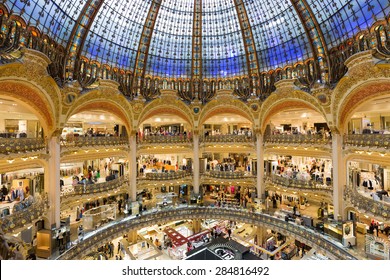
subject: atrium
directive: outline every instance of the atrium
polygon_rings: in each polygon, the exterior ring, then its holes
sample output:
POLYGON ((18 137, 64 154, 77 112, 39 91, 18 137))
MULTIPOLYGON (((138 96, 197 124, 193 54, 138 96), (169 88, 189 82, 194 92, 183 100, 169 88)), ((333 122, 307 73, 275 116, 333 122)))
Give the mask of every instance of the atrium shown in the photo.
POLYGON ((147 260, 242 259, 388 260, 390 255, 390 4, 387 0, 88 0, 2 0, 0 7, 0 259, 56 259, 60 260, 115 259, 147 260))

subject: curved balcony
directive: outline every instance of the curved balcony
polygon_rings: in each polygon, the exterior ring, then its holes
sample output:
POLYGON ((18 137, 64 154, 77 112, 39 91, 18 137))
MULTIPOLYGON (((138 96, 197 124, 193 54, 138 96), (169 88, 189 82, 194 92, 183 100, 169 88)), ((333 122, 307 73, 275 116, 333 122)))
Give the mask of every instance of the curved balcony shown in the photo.
POLYGON ((183 171, 179 170, 181 171, 171 172, 157 173, 155 172, 145 173, 145 177, 138 177, 139 180, 172 180, 184 178, 188 176, 191 176, 192 174, 191 172, 183 171))
POLYGON ((253 176, 244 171, 236 171, 232 172, 228 171, 218 171, 212 170, 203 174, 204 175, 208 177, 226 179, 243 179, 251 177, 252 178, 253 176))
POLYGON ((45 139, 43 138, 0 138, 0 154, 2 155, 19 154, 29 153, 42 152, 46 152, 46 146, 45 139))
POLYGON ((284 188, 290 188, 305 191, 324 191, 332 193, 333 189, 331 185, 322 184, 312 180, 301 180, 288 178, 272 174, 272 175, 265 178, 267 182, 272 183, 284 188))
POLYGON ((362 148, 372 148, 380 150, 386 150, 390 148, 390 134, 350 134, 344 136, 344 145, 353 147, 362 148))
POLYGON ((179 144, 192 143, 192 137, 187 136, 183 135, 148 135, 146 136, 142 136, 144 137, 138 139, 138 144, 179 144))
POLYGON ((46 195, 42 196, 36 195, 32 203, 27 200, 19 203, 17 207, 14 207, 12 214, 4 217, 0 219, 0 224, 1 230, 5 233, 9 232, 13 232, 18 229, 23 227, 27 224, 31 223, 35 220, 40 219, 45 213, 49 206, 48 199, 46 195))
POLYGON ((127 179, 123 176, 113 180, 100 183, 92 184, 78 184, 72 188, 69 188, 61 193, 61 197, 66 198, 64 197, 85 195, 98 193, 110 191, 116 189, 126 182, 127 182, 127 179))
POLYGON ((264 226, 285 235, 290 235, 310 246, 316 249, 320 249, 326 251, 333 259, 357 259, 351 254, 338 242, 329 237, 319 233, 309 228, 289 222, 283 220, 266 214, 250 212, 243 209, 204 207, 186 207, 184 208, 169 208, 155 212, 150 212, 137 217, 133 216, 127 217, 123 219, 115 221, 105 226, 87 234, 84 239, 61 255, 58 259, 63 260, 80 259, 103 244, 133 230, 140 229, 154 224, 186 219, 219 219, 236 221, 251 224, 257 226, 264 226))
POLYGON ((81 148, 90 147, 98 148, 99 147, 129 147, 129 141, 128 137, 105 136, 96 137, 96 136, 92 137, 86 136, 88 137, 81 136, 76 137, 69 137, 60 140, 61 148, 64 152, 64 150, 77 150, 81 148))
POLYGON ((325 135, 311 134, 310 135, 306 134, 276 134, 274 135, 266 135, 264 139, 265 144, 288 145, 297 145, 318 146, 322 146, 331 144, 331 137, 326 137, 325 135))
POLYGON ((385 220, 389 219, 390 215, 390 204, 386 203, 382 201, 376 201, 371 198, 366 197, 358 193, 358 191, 351 185, 346 185, 344 192, 344 200, 349 202, 356 208, 361 212, 370 214, 374 216, 378 216, 385 219, 385 220))
POLYGON ((61 197, 61 209, 65 209, 67 207, 71 207, 75 203, 80 200, 93 199, 104 194, 111 192, 125 191, 127 188, 127 184, 128 180, 127 176, 123 176, 113 180, 105 182, 93 184, 87 184, 85 185, 79 184, 62 192, 61 197))
POLYGON ((246 135, 242 135, 228 134, 226 135, 211 135, 200 137, 200 142, 208 144, 213 143, 224 143, 228 144, 247 143, 254 143, 256 138, 252 135, 250 136, 246 135))

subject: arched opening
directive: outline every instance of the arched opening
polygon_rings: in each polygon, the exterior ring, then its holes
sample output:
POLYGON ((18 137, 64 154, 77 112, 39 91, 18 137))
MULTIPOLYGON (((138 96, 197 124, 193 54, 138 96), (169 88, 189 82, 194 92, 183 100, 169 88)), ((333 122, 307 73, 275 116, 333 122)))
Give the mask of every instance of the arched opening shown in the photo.
POLYGON ((6 96, 0 95, 0 138, 44 138, 44 130, 40 116, 27 104, 18 100, 12 99, 6 96))

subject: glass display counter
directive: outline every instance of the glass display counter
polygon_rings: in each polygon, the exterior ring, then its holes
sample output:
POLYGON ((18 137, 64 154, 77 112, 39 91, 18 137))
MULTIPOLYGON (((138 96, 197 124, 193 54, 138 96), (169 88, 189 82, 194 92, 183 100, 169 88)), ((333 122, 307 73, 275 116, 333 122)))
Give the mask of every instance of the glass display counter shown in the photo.
POLYGON ((337 223, 324 223, 324 232, 335 238, 341 242, 342 240, 342 225, 337 223))

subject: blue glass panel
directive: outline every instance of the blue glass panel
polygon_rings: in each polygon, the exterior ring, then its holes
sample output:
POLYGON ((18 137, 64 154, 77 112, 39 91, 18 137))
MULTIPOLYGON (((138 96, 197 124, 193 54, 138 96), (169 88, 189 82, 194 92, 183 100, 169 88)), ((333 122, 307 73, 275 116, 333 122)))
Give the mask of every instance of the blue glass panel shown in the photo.
POLYGON ((237 14, 233 0, 203 0, 202 6, 203 18, 202 29, 203 37, 202 41, 203 77, 207 78, 216 77, 227 77, 248 74, 248 70, 246 65, 245 50, 243 39, 237 14))
POLYGON ((347 39, 352 37, 362 30, 366 30, 368 28, 376 21, 384 18, 390 14, 390 2, 387 0, 334 0, 330 3, 328 1, 318 0, 307 0, 317 18, 324 35, 328 48, 335 47, 347 39))
POLYGON ((68 1, 62 1, 58 0, 54 1, 34 0, 26 1, 12 1, 12 0, 5 3, 7 6, 14 14, 21 15, 28 25, 34 26, 41 30, 41 32, 47 34, 56 41, 64 46, 66 46, 72 29, 75 23, 75 19, 76 19, 86 1, 82 0, 76 2, 67 0, 68 1), (71 14, 67 9, 65 11, 61 9, 66 7, 70 7, 71 14))
POLYGON ((84 45, 83 54, 91 59, 95 59, 104 64, 106 63, 114 67, 118 67, 133 70, 137 52, 139 41, 141 37, 143 26, 151 4, 151 0, 136 0, 128 1, 106 0, 102 5, 91 27, 84 45))
POLYGON ((309 42, 301 22, 290 0, 274 0, 250 1, 248 0, 244 2, 250 19, 258 57, 260 71, 265 71, 300 61, 312 56, 312 51, 310 47, 309 42))
POLYGON ((183 0, 181 1, 163 1, 155 24, 154 32, 152 37, 149 51, 149 55, 146 67, 146 73, 152 75, 172 77, 191 77, 192 38, 194 0, 183 0))

